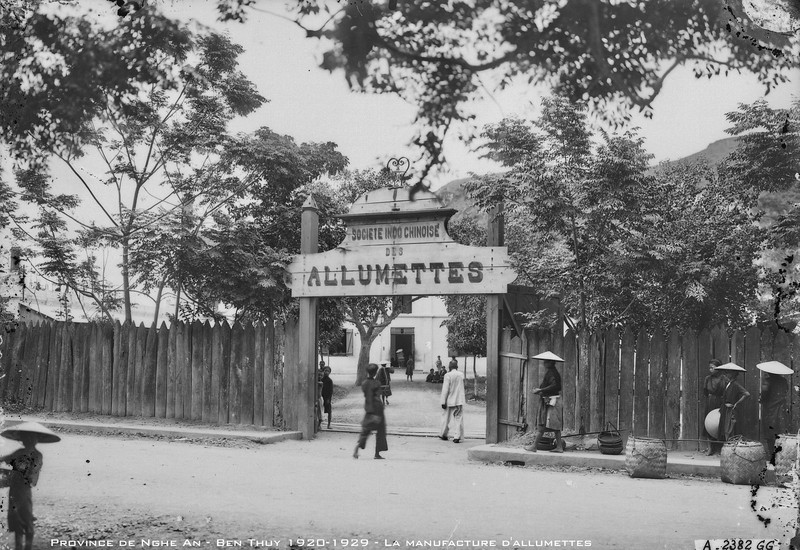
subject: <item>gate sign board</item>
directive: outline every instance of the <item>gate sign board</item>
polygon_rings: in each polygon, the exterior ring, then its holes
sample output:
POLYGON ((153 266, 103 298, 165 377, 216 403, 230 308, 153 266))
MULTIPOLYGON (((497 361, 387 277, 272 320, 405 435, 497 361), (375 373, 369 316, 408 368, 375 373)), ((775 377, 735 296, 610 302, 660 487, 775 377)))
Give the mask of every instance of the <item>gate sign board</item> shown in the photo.
POLYGON ((446 232, 446 221, 457 211, 443 207, 437 196, 428 191, 415 193, 414 201, 410 200, 408 188, 383 188, 363 194, 352 206, 348 214, 341 216, 347 225, 347 237, 336 249, 321 253, 297 255, 288 268, 291 277, 290 286, 293 297, 352 296, 380 296, 470 294, 502 294, 517 276, 511 268, 506 247, 485 247, 467 246, 454 242, 446 232))

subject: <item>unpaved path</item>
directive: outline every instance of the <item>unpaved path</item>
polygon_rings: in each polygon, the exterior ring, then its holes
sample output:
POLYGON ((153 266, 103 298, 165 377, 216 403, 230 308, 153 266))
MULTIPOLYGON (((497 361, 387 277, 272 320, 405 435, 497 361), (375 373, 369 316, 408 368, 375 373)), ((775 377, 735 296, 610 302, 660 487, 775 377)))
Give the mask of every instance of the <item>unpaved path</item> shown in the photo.
POLYGON ((466 459, 466 449, 478 441, 458 445, 433 438, 390 437, 386 461, 371 460, 372 439, 360 460, 351 458, 354 434, 322 432, 316 441, 288 441, 272 445, 242 444, 232 447, 207 446, 177 441, 65 434, 61 443, 41 447, 46 461, 34 498, 38 529, 35 548, 51 548, 51 538, 57 544, 102 539, 118 548, 123 540, 162 539, 181 547, 186 539, 214 549, 218 537, 249 548, 248 539, 281 541, 275 545, 286 549, 290 538, 323 538, 312 546, 341 547, 345 538, 366 539, 369 549, 385 548, 395 540, 405 549, 407 541, 485 541, 497 548, 536 546, 536 541, 591 540, 593 548, 694 548, 693 539, 734 537, 755 538, 784 537, 794 513, 788 506, 788 491, 765 487, 757 493, 757 503, 773 521, 765 529, 750 508, 750 487, 726 485, 716 480, 683 479, 637 480, 618 473, 547 470, 472 463, 466 459))
MULTIPOLYGON (((440 398, 442 385, 427 383, 423 381, 408 382, 404 380, 392 381, 392 394, 389 398, 389 405, 386 409, 387 423, 392 426, 423 428, 438 428, 441 418, 440 398)), ((364 397, 360 387, 350 386, 337 386, 333 402, 333 422, 360 424, 364 414, 364 397)), ((485 434, 485 402, 468 401, 464 408, 465 428, 468 432, 485 434)))

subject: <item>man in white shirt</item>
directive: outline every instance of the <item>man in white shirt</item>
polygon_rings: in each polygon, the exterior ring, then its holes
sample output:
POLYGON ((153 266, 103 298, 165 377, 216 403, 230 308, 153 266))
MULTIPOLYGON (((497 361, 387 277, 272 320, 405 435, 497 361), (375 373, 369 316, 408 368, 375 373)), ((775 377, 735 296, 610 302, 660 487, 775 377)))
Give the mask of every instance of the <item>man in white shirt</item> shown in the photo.
POLYGON ((465 401, 464 375, 458 369, 457 362, 451 362, 449 366, 449 371, 444 377, 441 395, 441 404, 443 411, 442 425, 439 438, 446 441, 449 429, 451 417, 455 424, 455 434, 454 443, 459 443, 464 436, 463 413, 463 408, 465 401))

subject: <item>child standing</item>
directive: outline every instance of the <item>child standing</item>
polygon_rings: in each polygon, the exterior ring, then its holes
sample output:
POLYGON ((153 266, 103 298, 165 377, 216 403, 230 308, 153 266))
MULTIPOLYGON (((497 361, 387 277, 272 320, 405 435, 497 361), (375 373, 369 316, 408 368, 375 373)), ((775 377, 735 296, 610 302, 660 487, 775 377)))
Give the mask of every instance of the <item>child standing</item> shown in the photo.
POLYGON ((8 463, 11 467, 6 479, 9 490, 8 515, 8 530, 15 533, 15 550, 31 550, 34 532, 34 519, 32 507, 32 487, 36 486, 43 462, 42 454, 35 447, 38 442, 46 443, 60 441, 59 437, 45 427, 33 422, 26 422, 3 431, 0 435, 7 438, 19 441, 23 444, 23 448, 17 450, 8 455, 0 457, 0 462, 8 463))

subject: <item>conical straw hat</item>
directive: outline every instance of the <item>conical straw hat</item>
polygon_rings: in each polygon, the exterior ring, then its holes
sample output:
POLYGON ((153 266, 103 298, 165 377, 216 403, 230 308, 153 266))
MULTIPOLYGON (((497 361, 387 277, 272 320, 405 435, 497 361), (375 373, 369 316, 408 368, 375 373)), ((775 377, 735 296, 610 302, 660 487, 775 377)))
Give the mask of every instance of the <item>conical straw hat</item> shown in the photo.
POLYGON ((60 441, 60 437, 44 426, 35 422, 24 422, 12 426, 0 432, 0 435, 6 438, 14 440, 21 441, 23 434, 36 434, 38 443, 54 443, 60 441))
POLYGON ((778 361, 769 361, 767 362, 760 363, 755 366, 760 370, 773 374, 782 375, 789 375, 795 373, 792 369, 782 363, 778 361))
POLYGON ((564 360, 555 354, 549 351, 547 351, 532 357, 532 359, 544 360, 548 360, 560 362, 564 362, 564 360))
POLYGON ((725 364, 724 364, 715 368, 715 370, 725 370, 742 372, 746 372, 746 369, 745 369, 740 366, 735 364, 735 363, 730 362, 725 364))

